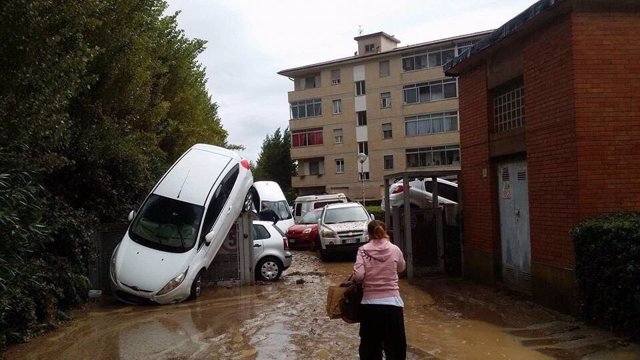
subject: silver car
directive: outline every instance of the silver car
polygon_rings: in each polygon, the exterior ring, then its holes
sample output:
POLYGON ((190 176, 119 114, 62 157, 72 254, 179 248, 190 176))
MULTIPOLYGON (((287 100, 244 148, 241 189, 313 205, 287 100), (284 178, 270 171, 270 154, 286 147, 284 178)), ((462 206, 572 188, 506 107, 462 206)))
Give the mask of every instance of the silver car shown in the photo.
POLYGON ((256 280, 269 281, 275 281, 279 279, 283 271, 290 267, 292 260, 292 255, 288 250, 288 243, 285 234, 271 222, 254 220, 252 228, 254 241, 253 242, 256 280))

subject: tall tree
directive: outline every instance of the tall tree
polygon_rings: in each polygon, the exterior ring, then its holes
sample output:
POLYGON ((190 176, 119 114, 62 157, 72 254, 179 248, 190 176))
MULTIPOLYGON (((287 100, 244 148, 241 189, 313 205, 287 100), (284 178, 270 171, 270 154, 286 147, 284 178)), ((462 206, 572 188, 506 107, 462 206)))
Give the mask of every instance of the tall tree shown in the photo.
POLYGON ((260 153, 256 162, 254 177, 256 181, 263 180, 269 180, 277 182, 283 191, 288 197, 292 197, 291 190, 291 178, 295 173, 295 165, 291 158, 290 150, 291 144, 291 137, 289 129, 287 127, 283 133, 279 127, 272 135, 267 134, 263 142, 260 153))
POLYGON ((90 0, 76 1, 54 0, 2 0, 0 5, 0 174, 0 346, 22 340, 35 325, 53 320, 59 311, 81 302, 87 295, 87 268, 92 255, 90 233, 98 222, 118 221, 145 196, 155 181, 182 152, 197 141, 228 147, 227 133, 220 124, 216 104, 207 93, 205 70, 196 58, 204 49, 205 41, 189 38, 177 27, 176 14, 164 16, 168 4, 162 0, 90 0))

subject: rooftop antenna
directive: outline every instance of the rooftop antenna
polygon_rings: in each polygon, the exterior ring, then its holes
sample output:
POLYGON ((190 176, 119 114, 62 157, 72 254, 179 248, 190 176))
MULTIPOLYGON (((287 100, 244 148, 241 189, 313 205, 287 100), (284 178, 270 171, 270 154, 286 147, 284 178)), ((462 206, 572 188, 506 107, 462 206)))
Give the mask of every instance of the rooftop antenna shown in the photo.
POLYGON ((358 25, 358 35, 362 35, 363 31, 362 26, 360 25, 358 25))

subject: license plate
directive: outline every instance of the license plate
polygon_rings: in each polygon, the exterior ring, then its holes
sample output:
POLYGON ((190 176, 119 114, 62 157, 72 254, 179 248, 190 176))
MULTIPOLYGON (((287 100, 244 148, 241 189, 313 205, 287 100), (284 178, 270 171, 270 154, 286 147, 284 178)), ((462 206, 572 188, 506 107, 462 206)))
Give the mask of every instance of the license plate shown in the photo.
POLYGON ((294 243, 297 241, 294 239, 289 239, 288 242, 290 243, 294 243))
POLYGON ((351 244, 356 242, 356 239, 345 239, 344 242, 346 244, 351 244))

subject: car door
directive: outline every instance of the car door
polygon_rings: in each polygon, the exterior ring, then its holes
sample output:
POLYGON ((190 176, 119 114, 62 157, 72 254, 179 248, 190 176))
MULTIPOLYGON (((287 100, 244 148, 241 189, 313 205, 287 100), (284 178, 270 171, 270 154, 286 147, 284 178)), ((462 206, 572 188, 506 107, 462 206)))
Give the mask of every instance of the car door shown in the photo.
POLYGON ((256 263, 260 258, 265 249, 265 246, 268 244, 264 241, 270 238, 270 234, 268 230, 264 226, 260 224, 253 224, 253 252, 256 263))
POLYGON ((199 247, 206 243, 206 235, 212 232, 215 234, 205 251, 208 264, 213 260, 223 242, 236 219, 229 216, 234 206, 242 206, 233 201, 229 201, 229 196, 239 174, 239 165, 235 164, 216 188, 206 212, 199 247))

